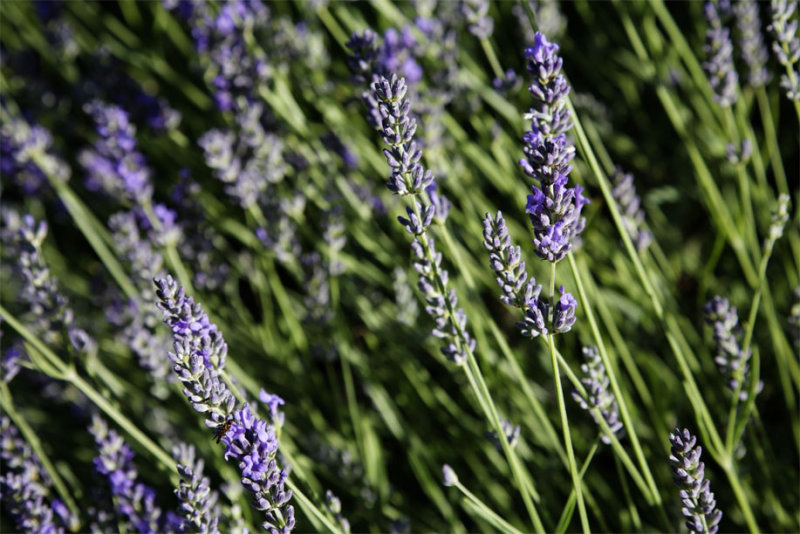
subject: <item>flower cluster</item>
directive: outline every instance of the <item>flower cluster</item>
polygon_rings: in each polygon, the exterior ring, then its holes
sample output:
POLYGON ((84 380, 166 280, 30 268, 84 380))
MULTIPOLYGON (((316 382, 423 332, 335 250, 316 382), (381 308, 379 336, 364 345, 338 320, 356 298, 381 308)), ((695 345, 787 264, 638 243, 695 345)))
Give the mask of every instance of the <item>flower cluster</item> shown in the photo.
POLYGON ((20 435, 19 431, 5 415, 0 420, 0 457, 3 467, 0 477, 0 494, 4 506, 13 518, 19 531, 32 532, 59 533, 77 528, 77 518, 67 508, 62 501, 55 497, 50 477, 38 457, 20 435))
POLYGON ((217 501, 219 497, 217 492, 210 489, 208 477, 203 475, 204 463, 202 459, 195 460, 195 448, 182 443, 173 450, 173 455, 177 460, 177 467, 180 478, 179 487, 174 491, 180 503, 179 508, 183 516, 183 520, 179 527, 179 532, 196 532, 204 534, 212 534, 220 532, 218 527, 220 511, 217 501))
POLYGON ((461 5, 461 11, 467 22, 469 31, 479 39, 485 39, 492 35, 494 27, 494 22, 492 18, 488 16, 489 4, 488 0, 462 0, 461 5))
POLYGON ((525 207, 533 226, 535 251, 538 256, 550 262, 558 262, 571 251, 577 238, 585 226, 585 219, 581 217, 582 207, 589 202, 583 195, 582 186, 567 187, 568 175, 572 168, 570 162, 574 157, 575 149, 565 132, 571 128, 572 124, 566 100, 570 87, 565 77, 561 74, 562 60, 558 55, 558 45, 548 42, 544 34, 536 33, 533 46, 525 50, 528 61, 527 69, 535 78, 528 90, 537 102, 527 115, 531 120, 531 130, 525 133, 524 157, 519 162, 525 173, 538 181, 541 187, 533 186, 525 207))
POLYGON ((744 351, 740 345, 740 340, 743 334, 742 328, 739 322, 737 309, 729 304, 728 300, 719 296, 716 296, 707 302, 704 308, 705 319, 707 323, 713 327, 713 334, 715 345, 715 361, 721 373, 726 377, 728 386, 733 392, 740 388, 740 400, 747 400, 747 395, 743 381, 747 379, 749 368, 748 363, 752 354, 751 350, 744 351))
POLYGON ((488 212, 483 219, 484 233, 484 246, 489 252, 490 265, 497 275, 496 281, 503 291, 500 300, 506 304, 520 309, 524 314, 523 320, 515 324, 525 337, 533 338, 543 335, 564 333, 570 330, 575 321, 575 311, 577 303, 572 295, 564 291, 564 286, 560 287, 561 296, 553 302, 541 295, 542 288, 533 277, 529 277, 521 257, 520 247, 513 246, 502 213, 498 212, 494 219, 488 212))
POLYGON ((93 436, 100 453, 94 460, 95 469, 102 475, 107 476, 110 486, 111 494, 114 498, 118 513, 125 518, 129 525, 138 532, 153 533, 175 530, 181 519, 170 511, 162 518, 162 510, 155 504, 156 494, 153 489, 137 481, 138 474, 133 462, 134 453, 117 432, 109 429, 107 424, 100 416, 94 415, 89 430, 93 436))
POLYGON ((116 213, 110 218, 109 223, 116 251, 127 260, 133 273, 132 280, 138 292, 136 299, 130 301, 120 312, 110 306, 107 316, 111 322, 121 324, 122 328, 121 339, 125 345, 129 347, 138 358, 140 366, 149 372, 157 384, 162 382, 170 377, 170 363, 163 355, 169 351, 170 339, 168 335, 159 331, 160 318, 155 307, 156 298, 152 279, 165 276, 163 255, 153 247, 152 241, 143 235, 141 218, 133 211, 116 213))
POLYGON ((294 508, 287 502, 291 499, 292 491, 285 491, 284 487, 288 474, 277 466, 278 441, 274 424, 283 425, 283 414, 277 411, 283 400, 276 396, 260 395, 261 400, 269 406, 271 424, 251 413, 249 403, 236 410, 234 397, 223 377, 227 347, 222 335, 203 310, 172 277, 155 280, 160 309, 164 311, 164 322, 172 329, 175 351, 169 355, 174 364, 173 369, 184 387, 184 393, 196 411, 206 414, 205 425, 216 429, 217 435, 226 445, 225 459, 234 458, 242 474, 242 483, 254 496, 253 506, 267 515, 263 527, 273 533, 288 534, 294 526, 294 508))
POLYGON ((763 87, 770 79, 770 73, 767 68, 768 52, 762 36, 758 2, 754 0, 741 0, 733 5, 733 9, 736 19, 736 24, 739 35, 739 45, 741 57, 748 69, 747 82, 752 87, 763 87))
POLYGON ((48 175, 59 182, 66 182, 70 176, 70 169, 63 161, 51 154, 52 137, 49 131, 38 125, 30 125, 23 119, 12 117, 4 107, 0 105, 0 173, 7 179, 13 180, 26 194, 32 194, 41 190, 48 182, 48 175))
MULTIPOLYGON (((614 394, 609 388, 609 379, 606 374, 605 366, 596 347, 584 347, 582 352, 586 362, 580 366, 584 376, 580 381, 586 389, 586 397, 582 396, 577 390, 573 390, 572 395, 576 402, 580 405, 582 409, 587 410, 599 426, 601 418, 605 421, 613 434, 617 434, 623 428, 623 424, 619 419, 619 408, 614 394)), ((604 433, 600 438, 606 445, 611 443, 610 437, 604 433)))
POLYGON ((174 342, 174 351, 168 354, 173 363, 173 370, 184 387, 183 392, 195 410, 206 415, 205 425, 211 428, 220 427, 231 418, 235 405, 235 398, 221 375, 224 368, 227 354, 227 345, 217 327, 211 322, 199 303, 195 303, 192 297, 186 297, 184 289, 170 275, 164 279, 156 279, 156 294, 159 300, 158 306, 163 312, 163 321, 171 329, 174 342))
POLYGON ((334 518, 340 529, 343 534, 350 534, 350 525, 348 520, 342 513, 341 502, 338 497, 335 496, 331 490, 327 490, 325 496, 325 506, 328 511, 334 518))
MULTIPOLYGON (((520 425, 513 425, 510 421, 501 419, 501 426, 503 433, 503 437, 512 448, 516 446, 518 442, 521 429, 520 425)), ((489 440, 493 443, 496 448, 500 451, 502 450, 502 446, 500 442, 500 437, 496 431, 489 431, 486 435, 489 440)))
POLYGON ((797 2, 785 0, 771 0, 771 23, 769 27, 774 37, 773 50, 780 63, 787 69, 787 74, 781 75, 781 86, 786 92, 788 99, 795 101, 800 100, 800 73, 795 69, 795 65, 800 59, 800 40, 797 36, 798 20, 792 17, 797 9, 797 2))
POLYGON ((645 215, 641 205, 641 201, 636 191, 632 174, 624 172, 617 167, 612 178, 612 194, 620 209, 622 216, 623 226, 639 252, 645 251, 654 238, 648 230, 641 228, 644 221, 645 215))
POLYGON ((710 490, 710 482, 705 478, 704 463, 700 461, 702 447, 696 445, 696 438, 686 428, 682 432, 677 428, 668 436, 671 444, 671 452, 669 459, 674 476, 674 481, 679 488, 683 514, 686 518, 686 525, 690 532, 700 534, 716 534, 723 513, 716 508, 716 502, 713 494, 710 490))
POLYGON ((42 246, 47 233, 48 224, 44 221, 37 223, 31 215, 26 215, 22 218, 15 245, 15 252, 18 258, 18 269, 24 281, 21 296, 28 305, 34 321, 34 331, 47 342, 52 342, 66 334, 76 352, 91 353, 96 349, 96 343, 85 331, 75 325, 74 316, 66 298, 59 290, 57 280, 52 274, 42 254, 42 246))
POLYGON ((407 208, 407 217, 398 217, 399 221, 414 238, 411 246, 415 258, 414 267, 420 276, 418 285, 426 300, 426 310, 435 320, 434 336, 444 339, 446 344, 442 349, 443 354, 450 360, 460 364, 465 362, 469 351, 474 350, 475 342, 466 329, 466 315, 457 305, 457 296, 454 289, 447 290, 448 272, 441 267, 442 254, 436 251, 433 238, 428 235, 428 229, 437 215, 442 215, 446 210, 438 209, 432 200, 437 192, 431 186, 435 184, 431 171, 424 168, 421 162, 422 152, 414 140, 417 124, 410 112, 410 103, 406 95, 408 88, 404 79, 392 74, 390 78, 381 75, 372 83, 371 90, 372 99, 376 102, 381 121, 378 129, 389 148, 384 149, 384 154, 391 169, 391 176, 386 186, 397 195, 414 197, 413 206, 407 208), (422 196, 427 191, 428 200, 422 196))
POLYGON ((719 6, 711 1, 705 3, 705 14, 709 27, 706 34, 706 40, 705 51, 707 59, 703 64, 714 95, 714 100, 724 107, 730 107, 735 103, 738 97, 738 76, 734 64, 733 47, 729 29, 724 26, 720 17, 719 6))
POLYGON ((292 492, 284 488, 288 475, 286 471, 278 468, 277 460, 278 442, 274 427, 251 413, 248 404, 234 412, 230 428, 225 434, 222 439, 226 446, 225 459, 233 458, 239 466, 242 476, 241 482, 254 496, 253 506, 258 510, 263 511, 267 517, 262 527, 273 534, 289 534, 295 525, 294 507, 288 504, 292 496, 292 492))
POLYGON ((123 198, 138 205, 146 204, 152 196, 153 187, 150 181, 150 171, 147 167, 144 157, 136 148, 136 128, 129 120, 128 113, 119 106, 105 104, 99 101, 94 101, 84 107, 93 118, 99 136, 92 148, 84 150, 78 155, 78 160, 88 173, 86 184, 90 190, 101 191, 115 198, 123 198))

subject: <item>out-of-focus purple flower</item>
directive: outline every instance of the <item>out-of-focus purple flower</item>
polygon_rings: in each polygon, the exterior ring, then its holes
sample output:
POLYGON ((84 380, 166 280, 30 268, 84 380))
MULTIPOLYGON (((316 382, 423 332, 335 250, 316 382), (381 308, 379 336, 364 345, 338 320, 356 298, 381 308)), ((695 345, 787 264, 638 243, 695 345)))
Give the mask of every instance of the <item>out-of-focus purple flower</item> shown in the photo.
POLYGON ((714 94, 714 100, 724 107, 730 107, 735 103, 738 97, 738 75, 734 66, 733 47, 729 29, 723 26, 718 7, 714 2, 708 1, 705 5, 705 14, 709 27, 706 34, 706 40, 705 51, 707 60, 703 64, 714 94))
POLYGON ((612 180, 612 194, 618 205, 622 215, 623 226, 639 252, 646 250, 653 238, 652 233, 642 227, 646 215, 641 207, 641 201, 636 191, 632 174, 623 172, 621 168, 616 168, 612 180))
POLYGON ((800 40, 797 36, 798 20, 794 15, 797 9, 797 2, 785 0, 771 0, 771 23, 768 28, 774 36, 773 50, 780 63, 786 68, 787 73, 781 75, 781 86, 786 92, 788 99, 795 101, 800 100, 800 73, 795 69, 795 65, 800 59, 800 40))
POLYGON ((739 35, 738 39, 741 57, 748 69, 747 80, 750 87, 763 87, 770 79, 770 73, 767 68, 768 52, 762 36, 758 2, 754 0, 741 0, 732 6, 736 17, 736 24, 739 35))
POLYGON ((674 476, 674 482, 680 489, 680 497, 682 505, 682 512, 686 519, 686 525, 690 532, 701 534, 716 534, 723 513, 716 508, 716 502, 713 494, 710 490, 710 482, 705 478, 704 469, 704 463, 700 461, 702 447, 696 445, 697 438, 690 433, 688 429, 681 431, 676 428, 669 436, 671 447, 669 459, 674 476))
POLYGON ((462 0, 460 5, 461 11, 467 22, 469 31, 479 39, 485 39, 492 35, 494 27, 494 22, 492 18, 488 16, 489 4, 488 0, 462 0))
POLYGON ((753 147, 752 141, 746 137, 738 147, 733 143, 729 143, 726 147, 726 159, 733 165, 746 163, 749 159, 752 153, 753 147))
POLYGON ((557 54, 559 47, 537 32, 533 46, 527 49, 528 70, 535 78, 528 90, 535 99, 535 105, 527 116, 531 119, 531 130, 524 135, 526 157, 519 162, 526 174, 539 181, 539 186, 532 186, 532 195, 528 196, 526 210, 533 225, 535 252, 540 258, 556 263, 571 251, 585 225, 585 220, 581 215, 582 207, 590 201, 583 194, 583 187, 567 187, 568 175, 572 168, 570 162, 574 157, 575 150, 565 133, 572 125, 566 99, 571 87, 561 73, 562 60, 557 54))
POLYGON ((350 526, 349 522, 342 513, 341 502, 338 497, 335 496, 331 490, 326 490, 325 499, 325 506, 328 511, 334 518, 340 529, 343 534, 350 534, 350 526))
POLYGON ((225 460, 233 459, 238 463, 242 476, 241 481, 244 487, 254 495, 253 508, 265 512, 266 520, 262 525, 264 529, 274 534, 288 534, 294 528, 295 522, 293 505, 288 504, 292 496, 291 490, 286 490, 285 485, 288 475, 286 471, 279 468, 277 463, 278 441, 273 426, 251 414, 249 405, 234 412, 231 426, 222 439, 226 446, 225 460))
POLYGON ((100 416, 94 415, 89 430, 93 436, 100 453, 94 460, 95 469, 109 480, 111 492, 115 500, 118 513, 127 520, 136 532, 151 533, 163 532, 167 524, 174 524, 174 514, 166 514, 163 518, 161 510, 156 504, 156 494, 153 489, 137 481, 138 473, 132 461, 135 454, 117 432, 109 429, 107 424, 100 416))
MULTIPOLYGON (((518 442, 521 429, 519 425, 514 425, 509 421, 501 419, 501 427, 503 431, 503 437, 512 448, 516 446, 518 442)), ((495 430, 486 433, 487 438, 491 441, 498 450, 502 450, 502 446, 500 442, 500 438, 495 430)))
POLYGON ((42 246, 47 233, 47 224, 43 221, 37 224, 32 215, 25 215, 22 219, 13 245, 15 254, 18 258, 18 270, 23 280, 21 299, 28 304, 30 312, 33 317, 33 329, 47 344, 59 341, 66 342, 63 338, 64 333, 77 352, 87 354, 96 350, 96 344, 88 334, 75 325, 73 312, 69 307, 66 297, 60 292, 56 278, 51 273, 42 255, 42 246))
POLYGON ((179 532, 190 533, 214 534, 219 532, 218 526, 220 514, 220 508, 217 503, 219 497, 217 491, 211 489, 208 477, 203 475, 204 463, 202 459, 195 459, 195 447, 181 443, 173 449, 173 455, 176 459, 180 482, 175 494, 179 501, 179 509, 182 515, 182 519, 179 525, 179 532))
POLYGON ((497 91, 503 94, 513 93, 521 87, 522 80, 512 68, 507 69, 502 78, 497 77, 493 79, 492 84, 497 91))
POLYGON ((150 373, 155 382, 156 392, 163 392, 166 380, 172 380, 170 360, 166 357, 171 346, 171 339, 169 335, 158 328, 161 322, 155 305, 157 300, 152 283, 153 278, 165 276, 163 256, 160 251, 154 248, 152 241, 141 233, 142 217, 131 211, 117 213, 110 218, 109 223, 116 250, 129 264, 132 275, 131 279, 138 291, 137 298, 127 303, 122 316, 116 321, 122 326, 121 339, 124 345, 129 347, 137 357, 141 367, 150 373))
POLYGON ((458 477, 452 468, 448 464, 444 464, 442 468, 443 478, 443 482, 444 486, 448 487, 452 487, 458 483, 458 477))
POLYGON ((147 167, 144 157, 136 148, 136 128, 129 120, 127 112, 117 105, 108 105, 98 101, 94 101, 86 106, 86 110, 94 119, 99 136, 92 148, 84 150, 79 154, 78 159, 87 172, 87 187, 92 190, 100 190, 113 197, 120 197, 139 205, 148 204, 152 196, 153 188, 150 182, 150 171, 147 167))
POLYGON ((749 361, 753 351, 749 349, 745 352, 740 345, 740 340, 743 335, 743 330, 739 322, 737 309, 729 304, 728 300, 719 296, 715 296, 704 306, 705 319, 707 323, 713 327, 713 334, 715 345, 715 361, 721 373, 726 377, 728 387, 734 392, 740 387, 740 400, 746 400, 748 395, 743 382, 747 380, 749 372, 749 361))
MULTIPOLYGON (((572 393, 574 399, 583 409, 588 411, 596 423, 600 425, 601 418, 607 423, 611 433, 618 434, 623 428, 623 424, 619 419, 619 408, 614 394, 609 388, 609 382, 603 362, 596 347, 584 347, 582 352, 586 362, 580 366, 584 376, 580 379, 586 390, 586 397, 582 396, 576 389, 572 393), (600 412, 598 416, 596 410, 600 412)), ((606 445, 611 443, 610 437, 604 433, 600 438, 606 445)))
POLYGON ((39 458, 21 436, 19 431, 7 416, 0 416, 0 457, 3 467, 0 477, 0 492, 4 506, 14 520, 19 531, 50 533, 61 533, 78 529, 78 520, 55 495, 50 476, 44 468, 39 458))
POLYGON ((279 407, 284 405, 285 401, 277 395, 268 393, 262 388, 259 393, 259 400, 267 406, 270 414, 270 423, 279 428, 282 428, 285 418, 285 414, 281 411, 279 407))
POLYGON ((0 105, 0 173, 3 177, 16 183, 26 194, 31 195, 41 191, 48 183, 48 176, 65 183, 70 178, 70 169, 64 162, 52 154, 52 137, 46 129, 38 125, 29 125, 25 120, 12 117, 4 107, 0 105))

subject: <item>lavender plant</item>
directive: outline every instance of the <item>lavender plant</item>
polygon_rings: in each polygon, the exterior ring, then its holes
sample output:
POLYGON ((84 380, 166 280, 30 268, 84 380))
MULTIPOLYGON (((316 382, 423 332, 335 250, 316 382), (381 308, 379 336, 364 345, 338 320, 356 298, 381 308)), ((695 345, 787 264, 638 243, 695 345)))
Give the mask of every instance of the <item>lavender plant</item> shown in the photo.
POLYGON ((288 503, 293 492, 284 488, 289 474, 277 464, 278 442, 274 426, 252 414, 248 403, 244 402, 242 407, 235 409, 237 393, 223 376, 227 353, 227 345, 216 325, 211 322, 201 306, 185 295, 184 289, 169 277, 155 280, 160 309, 164 312, 164 322, 172 329, 175 352, 169 354, 173 364, 173 370, 184 387, 183 392, 196 411, 205 414, 205 426, 214 429, 226 446, 224 457, 226 461, 232 458, 239 468, 242 476, 241 482, 253 496, 252 507, 264 513, 265 519, 262 525, 268 532, 286 534, 295 527, 294 507, 288 503))
POLYGON ((62 533, 76 529, 78 518, 71 513, 60 499, 54 496, 54 490, 50 477, 31 448, 22 438, 19 431, 6 415, 0 416, 0 457, 4 464, 3 473, 0 477, 0 498, 6 511, 13 517, 17 528, 21 531, 62 533))
POLYGON ((697 438, 686 429, 682 431, 676 428, 668 437, 671 445, 669 460, 674 476, 674 482, 680 489, 680 495, 682 506, 681 510, 686 519, 686 526, 690 532, 714 534, 718 531, 722 513, 716 506, 714 495, 710 490, 710 482, 705 477, 705 464, 699 460, 703 449, 697 444, 697 438))
POLYGON ((730 35, 730 30, 723 24, 720 12, 720 6, 711 0, 704 4, 705 15, 709 28, 706 33, 705 53, 707 58, 703 65, 709 80, 714 96, 714 100, 724 107, 730 107, 735 103, 738 97, 738 76, 734 64, 733 44, 730 35))
POLYGON ((771 23, 769 27, 774 39, 772 48, 778 60, 786 69, 786 73, 781 75, 781 86, 784 90, 788 99, 796 102, 800 97, 800 90, 797 86, 800 82, 800 76, 794 66, 800 58, 800 41, 796 35, 798 22, 793 17, 797 9, 797 3, 785 0, 771 0, 771 23))
MULTIPOLYGON (((584 396, 577 391, 573 390, 572 395, 581 408, 590 412, 593 419, 599 424, 598 413, 607 424, 611 433, 617 434, 622 431, 623 425, 619 418, 619 408, 614 395, 609 389, 609 381, 606 375, 606 371, 596 347, 583 347, 582 353, 586 362, 580 366, 584 376, 581 381, 588 393, 584 396)), ((609 435, 603 434, 600 439, 607 444, 612 443, 609 435)))

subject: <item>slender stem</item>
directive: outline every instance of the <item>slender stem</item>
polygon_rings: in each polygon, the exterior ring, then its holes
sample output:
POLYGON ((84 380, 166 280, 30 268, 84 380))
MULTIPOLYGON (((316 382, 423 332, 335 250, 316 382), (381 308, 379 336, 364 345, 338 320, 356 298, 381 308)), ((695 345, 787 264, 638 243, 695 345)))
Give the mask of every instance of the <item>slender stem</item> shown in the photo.
MULTIPOLYGON (((569 467, 572 478, 573 486, 576 493, 581 524, 584 534, 588 534, 590 530, 583 497, 582 484, 581 479, 577 468, 572 444, 570 431, 559 370, 559 366, 555 348, 554 335, 551 333, 546 336, 550 352, 557 398, 561 420, 564 441, 569 463, 569 467)), ((554 305, 555 299, 555 289, 556 263, 552 262, 550 272, 550 286, 549 291, 550 303, 554 305)))
POLYGON ((764 86, 756 89, 755 93, 758 103, 761 120, 766 136, 769 158, 776 180, 779 193, 789 194, 789 188, 783 164, 780 153, 779 144, 776 131, 776 126, 773 119, 766 90, 764 86))
POLYGON ((317 508, 313 503, 299 488, 291 479, 287 479, 286 483, 292 492, 300 507, 314 523, 314 521, 321 523, 330 533, 344 534, 342 530, 328 519, 326 515, 317 508))
POLYGON ((462 484, 458 481, 456 481, 455 485, 465 496, 470 501, 484 514, 485 519, 493 523, 498 528, 504 532, 508 532, 514 534, 523 534, 518 529, 506 521, 496 513, 462 484))
POLYGON ((74 368, 67 367, 61 359, 1 305, 0 306, 0 316, 16 331, 40 352, 48 362, 63 376, 65 381, 71 383, 92 401, 98 408, 104 412, 146 450, 152 454, 162 465, 167 471, 176 472, 176 465, 174 459, 146 435, 132 422, 81 377, 77 373, 74 368))
POLYGON ((728 478, 735 495, 735 497, 740 507, 745 519, 745 521, 751 534, 756 534, 760 531, 753 514, 752 510, 731 461, 726 465, 722 465, 728 478))
POLYGON ((590 532, 589 526, 582 494, 582 488, 580 476, 577 470, 571 438, 562 387, 560 381, 559 364, 556 356, 555 347, 552 335, 546 335, 550 349, 556 393, 559 407, 559 411, 561 418, 565 447, 567 451, 569 466, 573 484, 573 488, 576 493, 579 512, 582 529, 584 533, 590 532))
MULTIPOLYGON (((571 491, 567 502, 563 510, 556 529, 557 534, 565 532, 569 524, 575 504, 577 495, 574 486, 571 491)), ((583 463, 579 473, 580 478, 582 480, 592 461, 596 452, 599 448, 600 440, 596 439, 593 444, 583 463)))
POLYGON ((496 77, 502 80, 504 78, 504 74, 502 68, 492 45, 488 38, 482 38, 480 42, 485 54, 496 77))
POLYGON ((610 384, 617 400, 623 422, 630 436, 640 468, 648 482, 651 496, 655 504, 660 505, 661 501, 659 492, 640 444, 632 419, 628 410, 627 403, 618 382, 595 318, 592 308, 586 294, 581 273, 572 254, 568 254, 569 263, 577 286, 580 299, 601 358, 606 369, 610 384))

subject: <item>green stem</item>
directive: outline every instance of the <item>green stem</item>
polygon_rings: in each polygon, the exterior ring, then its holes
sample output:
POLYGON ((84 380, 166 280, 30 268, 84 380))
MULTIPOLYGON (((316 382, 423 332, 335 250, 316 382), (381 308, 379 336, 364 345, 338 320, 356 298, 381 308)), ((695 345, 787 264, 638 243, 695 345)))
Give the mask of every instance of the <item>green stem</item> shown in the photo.
POLYGON ((66 366, 62 360, 1 305, 0 306, 0 316, 16 331, 40 352, 53 367, 62 375, 64 380, 77 388, 85 395, 102 411, 106 413, 113 421, 159 461, 166 470, 176 473, 176 465, 174 459, 146 435, 132 422, 81 377, 77 374, 74 368, 66 366))
POLYGON ((740 507, 745 519, 745 521, 751 534, 756 534, 760 531, 753 515, 752 510, 731 461, 727 464, 722 466, 728 478, 735 495, 735 497, 740 507))
MULTIPOLYGON (((570 472, 572 477, 573 487, 576 494, 581 524, 584 534, 588 534, 590 530, 583 497, 581 477, 578 473, 572 444, 570 431, 559 370, 559 366, 555 348, 554 335, 551 333, 546 336, 550 351, 553 374, 562 427, 564 441, 567 452, 570 472)), ((551 263, 549 295, 551 304, 555 302, 555 290, 556 262, 551 263)))
POLYGON ((520 531, 497 514, 470 491, 458 481, 456 481, 455 485, 465 496, 470 501, 481 511, 483 517, 497 528, 504 532, 508 532, 514 534, 522 534, 520 531))
POLYGON ((291 479, 287 479, 286 484, 289 487, 297 501, 299 506, 314 523, 321 524, 331 533, 344 534, 342 530, 328 519, 327 516, 316 507, 291 479))
POLYGON ((496 77, 502 80, 504 79, 504 74, 501 66, 493 47, 491 43, 487 38, 482 38, 480 42, 485 54, 496 77))
MULTIPOLYGON (((574 486, 571 491, 567 502, 561 515, 557 526, 555 532, 559 534, 563 534, 568 527, 571 519, 576 501, 577 495, 574 486)), ((596 452, 599 448, 600 440, 596 438, 580 470, 579 475, 582 481, 596 452)))
POLYGON ((642 449, 625 400, 618 382, 595 318, 593 310, 587 297, 581 275, 573 255, 568 253, 568 258, 571 270, 577 286, 580 300, 587 317, 594 341, 597 345, 601 358, 606 369, 610 384, 617 400, 624 425, 629 434, 639 466, 647 481, 653 503, 660 505, 661 501, 659 492, 642 449))

